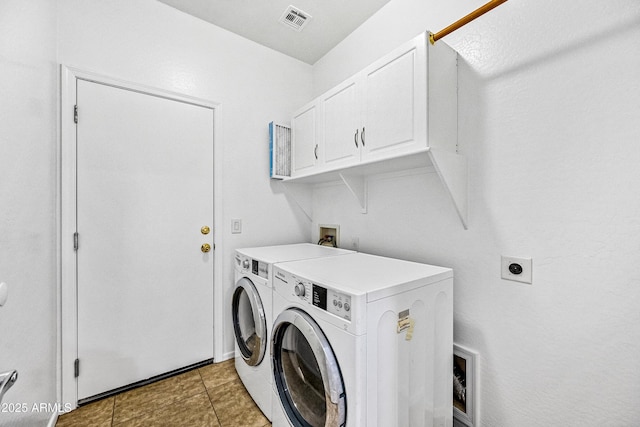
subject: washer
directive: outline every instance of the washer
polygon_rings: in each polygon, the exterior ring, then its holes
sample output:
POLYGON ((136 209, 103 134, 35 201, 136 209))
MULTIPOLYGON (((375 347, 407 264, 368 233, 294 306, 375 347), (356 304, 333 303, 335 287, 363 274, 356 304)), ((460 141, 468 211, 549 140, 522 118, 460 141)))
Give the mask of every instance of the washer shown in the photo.
POLYGON ((272 395, 269 346, 269 337, 273 320, 272 313, 272 293, 271 276, 273 262, 296 260, 318 257, 336 256, 353 253, 352 251, 304 243, 297 244, 237 249, 235 255, 235 287, 232 299, 232 316, 235 338, 235 367, 245 387, 266 417, 271 421, 272 395))
POLYGON ((344 256, 282 263, 274 265, 273 306, 275 319, 271 336, 273 387, 273 426, 377 427, 400 426, 452 426, 453 274, 452 269, 359 253, 344 256))

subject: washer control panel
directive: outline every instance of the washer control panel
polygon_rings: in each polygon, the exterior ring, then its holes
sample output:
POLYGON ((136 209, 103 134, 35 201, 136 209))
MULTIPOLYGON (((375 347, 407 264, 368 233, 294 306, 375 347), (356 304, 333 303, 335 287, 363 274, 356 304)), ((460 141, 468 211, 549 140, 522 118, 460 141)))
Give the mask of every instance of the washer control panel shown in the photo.
POLYGON ((326 310, 329 312, 347 320, 351 320, 351 296, 332 290, 328 290, 327 297, 327 306, 326 310))
POLYGON ((235 259, 235 264, 236 268, 240 270, 244 273, 250 272, 255 275, 263 278, 268 279, 268 271, 269 267, 268 263, 253 259, 249 257, 240 254, 236 254, 235 259))
POLYGON ((296 297, 314 306, 346 320, 350 321, 352 317, 352 313, 351 296, 313 283, 309 281, 298 279, 293 277, 293 292, 296 297))

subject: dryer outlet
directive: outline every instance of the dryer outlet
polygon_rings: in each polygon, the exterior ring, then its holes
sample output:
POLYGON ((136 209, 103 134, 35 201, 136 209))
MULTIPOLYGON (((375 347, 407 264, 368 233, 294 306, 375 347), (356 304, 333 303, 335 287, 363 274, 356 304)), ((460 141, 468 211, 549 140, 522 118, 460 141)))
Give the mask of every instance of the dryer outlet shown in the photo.
POLYGON ((532 258, 526 258, 501 256, 501 278, 503 279, 532 284, 532 258))

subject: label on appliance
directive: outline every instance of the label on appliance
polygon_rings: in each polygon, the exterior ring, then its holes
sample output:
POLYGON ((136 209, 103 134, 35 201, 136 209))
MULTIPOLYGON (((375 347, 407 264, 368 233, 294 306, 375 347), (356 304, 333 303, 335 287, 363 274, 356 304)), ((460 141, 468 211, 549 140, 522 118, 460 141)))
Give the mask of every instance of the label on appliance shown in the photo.
POLYGON ((415 324, 415 320, 410 317, 410 313, 409 308, 399 313, 398 317, 397 332, 399 334, 404 331, 406 331, 405 338, 408 341, 412 339, 415 324))
POLYGON ((312 304, 315 306, 325 310, 327 309, 327 289, 314 284, 313 283, 312 290, 312 304))

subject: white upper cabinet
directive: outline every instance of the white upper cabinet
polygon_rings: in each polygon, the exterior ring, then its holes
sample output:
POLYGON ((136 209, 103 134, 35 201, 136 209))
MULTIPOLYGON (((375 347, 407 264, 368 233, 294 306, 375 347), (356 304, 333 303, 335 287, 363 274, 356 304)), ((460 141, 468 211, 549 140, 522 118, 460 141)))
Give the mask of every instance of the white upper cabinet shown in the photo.
POLYGON ((293 115, 291 123, 292 131, 292 169, 292 176, 297 176, 312 173, 317 170, 320 146, 319 148, 320 137, 318 125, 319 115, 319 104, 315 101, 300 109, 293 115))
POLYGON ((426 135, 427 109, 426 36, 420 36, 392 52, 365 69, 362 73, 362 120, 361 131, 363 144, 361 157, 363 161, 388 158, 428 147, 426 135))
POLYGON ((464 226, 467 221, 467 166, 465 157, 458 153, 457 130, 457 53, 442 41, 432 45, 428 40, 428 33, 424 33, 407 42, 319 97, 295 113, 292 120, 292 176, 282 181, 286 184, 309 184, 341 179, 356 198, 363 212, 367 210, 366 179, 370 175, 412 168, 433 166, 447 191, 464 226))
POLYGON ((352 165, 360 161, 360 150, 361 142, 360 138, 361 116, 361 111, 358 91, 360 87, 357 79, 350 79, 319 97, 323 113, 321 126, 323 135, 322 140, 324 151, 323 161, 325 169, 332 169, 352 165))
MULTIPOLYGON (((421 34, 383 57, 352 77, 328 91, 294 114, 292 128, 294 152, 292 178, 338 169, 356 164, 373 162, 427 149, 430 145, 428 129, 428 52, 435 47, 429 45, 427 34, 421 34)), ((456 95, 455 52, 443 44, 453 54, 445 59, 453 64, 454 79, 452 89, 444 96, 456 95)), ((455 139, 455 128, 448 139, 455 139)))

